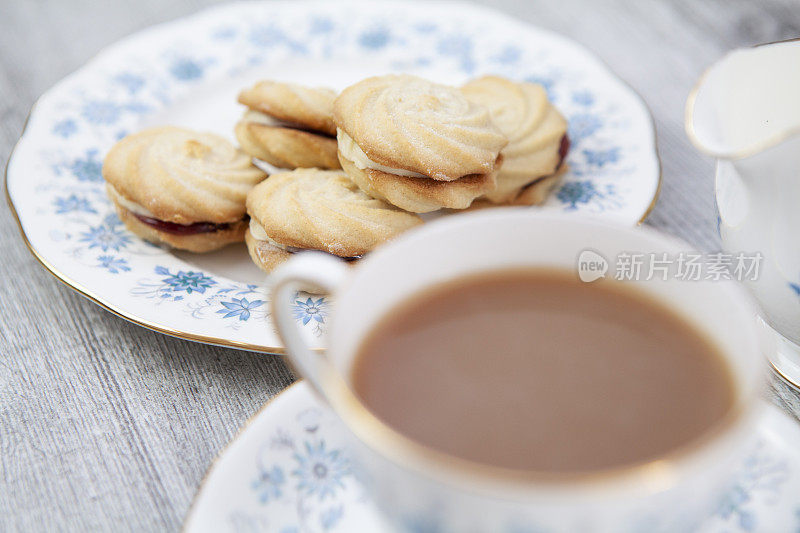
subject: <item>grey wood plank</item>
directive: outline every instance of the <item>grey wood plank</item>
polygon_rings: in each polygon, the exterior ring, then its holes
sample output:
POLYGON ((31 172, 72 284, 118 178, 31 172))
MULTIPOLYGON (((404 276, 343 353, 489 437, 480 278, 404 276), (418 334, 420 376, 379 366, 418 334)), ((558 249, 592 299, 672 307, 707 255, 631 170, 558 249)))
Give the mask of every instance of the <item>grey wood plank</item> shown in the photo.
MULTIPOLYGON (((0 324, 0 530, 110 530, 160 531, 177 530, 209 462, 262 403, 293 381, 281 358, 191 343, 151 332, 117 318, 66 288, 44 271, 27 251, 7 208, 0 209, 0 298, 4 311, 0 324)), ((562 0, 558 3, 505 1, 492 3, 519 18, 564 34, 591 48, 646 99, 656 119, 663 170, 662 197, 647 223, 682 237, 700 250, 717 250, 713 193, 713 162, 695 153, 684 136, 682 121, 684 100, 699 73, 729 48, 800 35, 800 10, 796 1, 750 2, 746 0, 680 1, 673 2, 620 0, 598 1, 562 0)), ((213 2, 204 0, 76 1, 43 0, 36 2, 3 2, 0 6, 0 159, 4 163, 21 130, 28 109, 38 95, 110 43, 143 27, 190 13, 213 2)), ((774 379, 768 396, 786 411, 800 413, 800 394, 774 379)))

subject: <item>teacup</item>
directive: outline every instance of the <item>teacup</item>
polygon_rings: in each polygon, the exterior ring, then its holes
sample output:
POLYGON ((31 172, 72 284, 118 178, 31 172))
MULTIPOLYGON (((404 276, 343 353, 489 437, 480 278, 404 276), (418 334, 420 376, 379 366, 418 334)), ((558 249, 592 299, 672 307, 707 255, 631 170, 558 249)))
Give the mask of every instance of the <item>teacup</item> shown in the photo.
POLYGON ((564 215, 505 209, 447 217, 406 234, 369 255, 354 268, 323 253, 299 254, 273 274, 273 314, 293 365, 340 417, 350 436, 352 458, 366 488, 393 528, 411 531, 687 531, 714 510, 724 492, 735 463, 745 451, 758 408, 757 400, 763 377, 752 305, 740 287, 731 281, 684 281, 657 277, 636 283, 638 288, 679 314, 712 340, 730 367, 736 391, 731 415, 690 448, 642 464, 566 479, 531 478, 454 458, 413 441, 384 424, 361 403, 351 389, 351 366, 362 340, 390 309, 418 291, 465 275, 507 268, 543 267, 575 270, 577 258, 590 246, 596 256, 609 259, 628 252, 677 254, 688 249, 685 244, 648 229, 620 227, 564 215), (308 349, 289 308, 297 290, 310 284, 334 295, 335 303, 324 354, 308 349))

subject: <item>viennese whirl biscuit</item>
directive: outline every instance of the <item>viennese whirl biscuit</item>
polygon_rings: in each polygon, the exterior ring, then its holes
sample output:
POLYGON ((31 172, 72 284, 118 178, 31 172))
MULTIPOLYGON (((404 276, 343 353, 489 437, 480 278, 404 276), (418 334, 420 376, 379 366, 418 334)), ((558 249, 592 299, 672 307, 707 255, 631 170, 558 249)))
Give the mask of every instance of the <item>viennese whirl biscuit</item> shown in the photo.
POLYGON ((303 250, 318 250, 344 258, 358 258, 380 244, 408 229, 422 223, 420 218, 363 193, 340 171, 327 171, 316 169, 298 169, 293 171, 274 174, 251 191, 247 197, 247 210, 250 216, 250 228, 246 235, 246 241, 252 258, 257 265, 268 272, 296 252, 303 250))
POLYGON ((543 202, 547 195, 541 193, 552 189, 556 184, 560 175, 557 171, 562 164, 568 150, 567 122, 550 102, 543 87, 534 83, 516 82, 496 76, 485 76, 469 82, 460 89, 468 99, 489 109, 493 120, 509 141, 502 151, 503 164, 497 175, 497 188, 483 195, 487 200, 494 203, 529 204, 543 202))
POLYGON ((502 162, 500 151, 507 143, 506 138, 493 123, 488 109, 470 101, 457 89, 408 75, 388 75, 366 79, 344 90, 334 103, 334 119, 338 128, 339 159, 348 176, 366 193, 412 212, 428 212, 444 207, 458 209, 467 208, 475 198, 495 189, 495 175, 502 162))
POLYGON ((305 87, 299 85, 269 81, 261 81, 252 87, 241 92, 237 101, 249 107, 235 127, 235 134, 243 150, 255 158, 280 168, 340 168, 337 156, 336 130, 332 117, 332 108, 336 93, 330 89, 305 87))
POLYGON ((107 184, 107 191, 121 219, 132 232, 149 241, 195 252, 209 251, 243 239, 247 226, 245 200, 250 189, 265 177, 264 173, 252 165, 250 157, 220 136, 174 127, 156 127, 127 136, 111 148, 104 161, 102 172, 107 184))

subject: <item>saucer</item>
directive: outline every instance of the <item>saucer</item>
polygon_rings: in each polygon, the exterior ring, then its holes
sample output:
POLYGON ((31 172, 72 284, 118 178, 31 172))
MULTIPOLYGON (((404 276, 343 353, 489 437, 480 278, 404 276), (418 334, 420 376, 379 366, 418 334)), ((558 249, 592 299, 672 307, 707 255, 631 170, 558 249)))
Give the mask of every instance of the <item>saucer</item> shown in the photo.
MULTIPOLYGON (((321 401, 305 381, 293 385, 268 402, 248 423, 212 464, 204 479, 183 525, 186 533, 261 531, 284 533, 317 532, 376 532, 389 530, 365 490, 355 479, 351 470, 342 427, 338 419, 321 401)), ((800 425, 778 409, 765 403, 751 450, 745 460, 736 467, 735 481, 715 514, 706 519, 699 531, 705 533, 800 531, 800 425)))
MULTIPOLYGON (((148 244, 126 230, 106 196, 101 171, 104 155, 117 140, 146 126, 169 124, 214 132, 234 140, 233 128, 244 109, 236 101, 237 92, 262 78, 341 89, 365 77, 390 72, 407 72, 455 85, 487 72, 540 83, 568 120, 572 148, 567 159, 569 169, 543 209, 634 225, 643 220, 654 204, 661 178, 652 119, 643 101, 588 50, 566 38, 476 5, 447 2, 330 2, 313 0, 225 3, 183 19, 149 28, 110 46, 82 68, 60 82, 40 98, 8 163, 6 177, 7 197, 27 243, 36 258, 60 280, 113 313, 145 327, 185 339, 271 353, 284 351, 271 319, 269 299, 262 292, 267 278, 252 262, 243 243, 208 254, 177 253, 148 244)), ((304 296, 293 301, 296 319, 310 344, 323 348, 329 298, 304 296)))

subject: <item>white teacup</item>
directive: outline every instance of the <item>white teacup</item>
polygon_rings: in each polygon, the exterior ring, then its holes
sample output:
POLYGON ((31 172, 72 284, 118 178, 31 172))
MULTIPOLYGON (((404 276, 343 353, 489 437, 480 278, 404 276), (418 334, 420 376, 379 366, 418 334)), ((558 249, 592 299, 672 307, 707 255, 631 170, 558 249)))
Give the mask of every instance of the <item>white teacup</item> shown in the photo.
POLYGON ((587 247, 609 259, 630 251, 674 254, 688 249, 685 244, 647 229, 620 227, 560 215, 537 213, 527 210, 504 209, 454 216, 439 220, 409 233, 369 255, 353 269, 326 254, 299 254, 273 274, 273 314, 293 364, 335 411, 349 431, 353 458, 369 493, 394 527, 402 530, 469 531, 687 531, 714 510, 747 443, 757 409, 757 400, 763 377, 751 304, 741 289, 731 281, 682 281, 672 278, 637 282, 637 287, 686 318, 718 346, 734 376, 736 395, 732 413, 693 445, 646 463, 578 477, 546 479, 514 474, 448 456, 404 437, 374 417, 352 392, 350 369, 362 340, 385 314, 407 297, 427 287, 471 273, 518 267, 558 267, 574 271, 578 254, 587 247), (336 300, 324 354, 308 350, 289 308, 298 288, 310 284, 331 292, 336 300))

